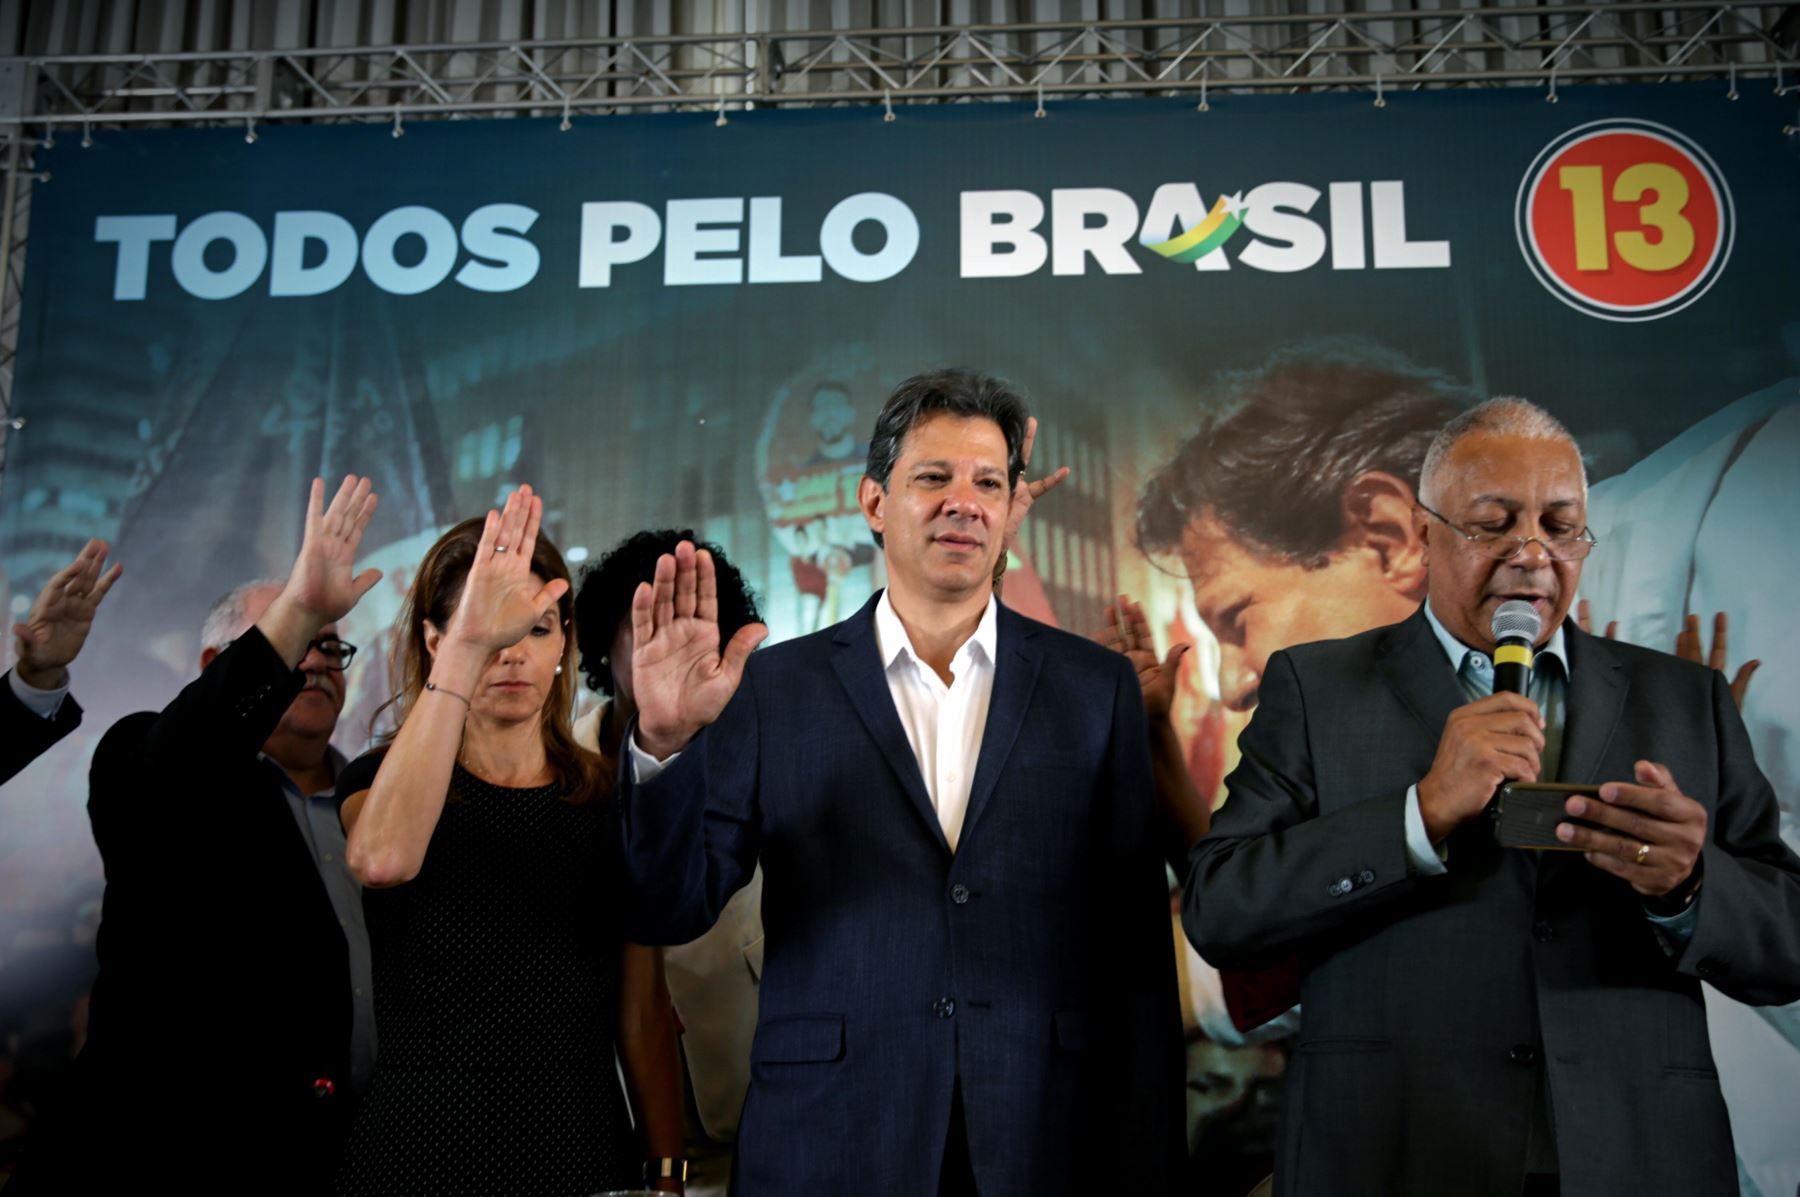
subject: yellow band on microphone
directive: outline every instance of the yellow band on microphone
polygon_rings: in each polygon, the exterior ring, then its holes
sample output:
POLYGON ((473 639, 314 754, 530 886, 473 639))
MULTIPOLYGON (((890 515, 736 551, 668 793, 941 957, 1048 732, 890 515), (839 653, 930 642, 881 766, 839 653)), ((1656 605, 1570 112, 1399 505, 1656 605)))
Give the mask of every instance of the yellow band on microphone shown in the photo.
POLYGON ((1531 669, 1533 662, 1533 653, 1529 647, 1521 645, 1501 645, 1496 650, 1494 656, 1495 665, 1517 664, 1531 669))

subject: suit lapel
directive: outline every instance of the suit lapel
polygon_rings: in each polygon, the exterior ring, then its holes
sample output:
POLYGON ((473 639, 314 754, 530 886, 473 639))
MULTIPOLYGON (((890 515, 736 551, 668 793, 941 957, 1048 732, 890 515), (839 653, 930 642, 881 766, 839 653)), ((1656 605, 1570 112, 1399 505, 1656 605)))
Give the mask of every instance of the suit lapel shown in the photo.
POLYGON ((1441 645, 1432 631, 1422 606, 1412 617, 1388 629, 1376 647, 1377 666, 1385 680, 1420 724, 1434 747, 1438 742, 1450 712, 1465 703, 1466 699, 1441 645))
POLYGON ((837 648, 830 660, 852 706, 940 848, 948 855, 950 851, 937 813, 928 794, 890 692, 874 626, 874 611, 881 594, 877 592, 856 615, 840 624, 833 638, 837 648))
POLYGON ((1594 782, 1609 780, 1595 775, 1617 727, 1629 686, 1616 657, 1604 640, 1583 633, 1571 622, 1564 623, 1565 647, 1569 654, 1569 675, 1559 781, 1594 782))
POLYGON ((1020 731, 1042 664, 1042 651, 1036 643, 1033 625, 1001 604, 997 611, 995 676, 961 840, 966 842, 993 793, 1020 731))

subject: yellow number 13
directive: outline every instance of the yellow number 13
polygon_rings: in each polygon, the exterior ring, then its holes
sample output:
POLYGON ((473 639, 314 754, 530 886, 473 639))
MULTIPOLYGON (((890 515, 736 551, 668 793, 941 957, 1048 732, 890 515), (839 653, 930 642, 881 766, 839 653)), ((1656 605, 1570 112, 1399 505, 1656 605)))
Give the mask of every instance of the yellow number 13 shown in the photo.
MULTIPOLYGON (((1654 242, 1640 231, 1622 231, 1612 234, 1611 242, 1627 265, 1646 272, 1662 272, 1680 267, 1691 257, 1696 242, 1692 224, 1682 215, 1691 194, 1685 177, 1673 167, 1659 163, 1639 163, 1628 168, 1614 179, 1611 199, 1625 204, 1639 201, 1649 192, 1655 196, 1637 209, 1640 221, 1660 234, 1654 242)), ((1560 186, 1571 194, 1577 267, 1581 271, 1604 271, 1610 267, 1602 167, 1590 166, 1564 166, 1558 171, 1560 186)))

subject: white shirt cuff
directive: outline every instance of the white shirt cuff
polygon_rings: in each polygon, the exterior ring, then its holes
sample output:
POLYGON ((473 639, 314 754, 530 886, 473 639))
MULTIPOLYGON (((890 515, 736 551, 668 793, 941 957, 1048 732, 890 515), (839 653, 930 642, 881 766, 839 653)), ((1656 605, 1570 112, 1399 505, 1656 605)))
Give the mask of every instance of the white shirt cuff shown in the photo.
POLYGON ((1432 844, 1424 822, 1416 783, 1407 790, 1405 808, 1405 830, 1407 854, 1414 871, 1421 875, 1440 875, 1447 872, 1448 844, 1440 846, 1432 844))
POLYGON ((634 783, 642 784, 651 781, 678 758, 680 753, 676 753, 663 760, 659 760, 641 749, 636 739, 634 727, 628 741, 628 751, 634 783))
POLYGON ((67 683, 59 687, 42 690, 23 682, 16 670, 8 670, 8 678, 13 694, 30 711, 47 720, 55 717, 70 689, 67 683))

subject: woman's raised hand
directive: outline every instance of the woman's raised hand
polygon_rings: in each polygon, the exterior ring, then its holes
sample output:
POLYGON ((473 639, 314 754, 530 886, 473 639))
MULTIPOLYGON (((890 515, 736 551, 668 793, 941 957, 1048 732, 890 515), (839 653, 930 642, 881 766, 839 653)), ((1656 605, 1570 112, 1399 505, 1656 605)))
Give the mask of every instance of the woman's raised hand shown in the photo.
POLYGON ((570 583, 559 578, 544 582, 532 576, 532 559, 543 511, 542 499, 524 484, 509 496, 502 511, 490 511, 460 601, 445 633, 448 639, 493 653, 519 641, 567 591, 570 583))

